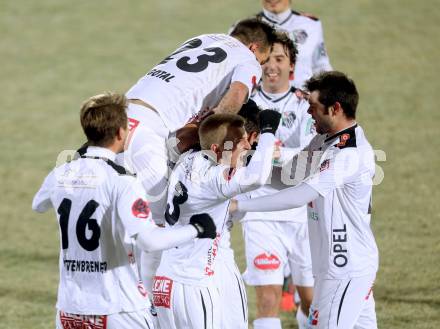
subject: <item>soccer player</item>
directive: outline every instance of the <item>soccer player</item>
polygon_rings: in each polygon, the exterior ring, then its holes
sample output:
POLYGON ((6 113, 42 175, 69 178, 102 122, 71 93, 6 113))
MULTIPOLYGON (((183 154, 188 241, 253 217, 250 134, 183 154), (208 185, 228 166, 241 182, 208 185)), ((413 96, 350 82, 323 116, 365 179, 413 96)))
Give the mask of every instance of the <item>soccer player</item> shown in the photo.
MULTIPOLYGON (((229 199, 238 194, 257 188, 266 182, 271 171, 275 138, 273 134, 279 124, 280 116, 276 111, 263 111, 259 115, 261 135, 258 146, 248 166, 242 167, 243 157, 250 148, 244 128, 244 120, 240 116, 232 114, 215 114, 208 117, 202 122, 199 131, 201 151, 187 153, 182 156, 171 174, 166 219, 169 225, 184 226, 195 211, 207 213, 213 218, 217 228, 217 238, 213 241, 197 240, 175 248, 164 251, 153 285, 154 303, 156 307, 161 328, 174 329, 186 328, 201 329, 221 329, 221 304, 219 300, 219 293, 213 282, 219 241, 224 233, 228 216, 229 199)), ((230 284, 237 285, 235 281, 230 284)))
MULTIPOLYGON (((280 212, 253 212, 248 214, 242 220, 243 233, 244 237, 247 269, 243 276, 245 281, 248 285, 255 286, 257 313, 253 325, 256 329, 270 328, 275 329, 281 329, 281 322, 279 318, 279 308, 281 299, 285 268, 289 268, 294 283, 301 299, 301 304, 297 312, 297 318, 300 329, 306 328, 308 312, 313 294, 313 278, 307 224, 307 211, 305 206, 295 209, 291 209, 280 212)), ((281 145, 281 155, 284 159, 298 153, 309 144, 315 133, 312 125, 313 121, 308 111, 309 105, 302 92, 290 86, 290 79, 293 74, 297 52, 294 42, 284 33, 284 38, 280 38, 275 42, 268 62, 263 65, 263 73, 262 82, 252 98, 260 107, 273 109, 281 113, 281 122, 275 135, 281 145)), ((257 190, 249 192, 247 197, 252 198, 277 193, 277 189, 268 184, 257 190)), ((276 170, 280 173, 280 168, 276 168, 271 180, 279 179, 279 175, 275 175, 276 170)))
MULTIPOLYGON (((215 268, 214 283, 218 290, 219 294, 219 301, 221 305, 223 314, 221 322, 221 329, 248 329, 248 311, 246 290, 241 275, 234 258, 234 251, 231 246, 231 231, 233 224, 233 218, 228 218, 219 242, 215 268)), ((244 118, 245 122, 244 126, 251 149, 255 150, 260 133, 259 126, 258 116, 261 110, 254 101, 250 100, 241 108, 238 114, 244 118)))
MULTIPOLYGON (((167 182, 167 151, 165 141, 170 133, 180 128, 197 113, 208 108, 218 113, 237 113, 249 97, 254 86, 261 77, 261 64, 267 60, 276 34, 273 28, 267 24, 256 19, 240 21, 230 35, 222 34, 207 34, 194 37, 185 42, 176 50, 160 62, 136 83, 126 94, 130 101, 128 113, 131 128, 128 148, 124 156, 127 166, 139 175, 151 200, 159 200, 166 190, 167 182)), ((162 204, 157 202, 158 213, 163 214, 162 204)), ((152 204, 154 213, 157 205, 152 204)))
POLYGON ((324 41, 322 24, 319 19, 308 14, 298 12, 291 9, 291 0, 262 0, 263 11, 256 16, 275 27, 278 30, 288 33, 291 39, 297 44, 298 50, 298 54, 294 74, 293 85, 298 88, 303 88, 304 82, 314 74, 324 71, 332 70, 325 46, 324 41))
MULTIPOLYGON (((310 105, 309 112, 315 121, 317 135, 307 148, 306 179, 298 185, 288 188, 275 194, 250 200, 241 200, 232 203, 231 210, 248 211, 270 211, 297 208, 307 204, 309 230, 313 272, 315 279, 313 299, 309 314, 309 328, 326 329, 350 329, 354 328, 377 329, 374 301, 372 287, 378 267, 378 251, 370 225, 371 215, 372 182, 375 167, 373 150, 366 138, 362 129, 356 122, 356 110, 358 102, 358 93, 354 82, 342 73, 333 71, 312 77, 306 85, 310 93, 309 101, 310 105)), ((295 165, 291 168, 302 168, 295 165)))
POLYGON ((54 169, 46 178, 42 186, 34 198, 32 206, 35 211, 43 212, 53 207, 56 211, 60 229, 60 281, 58 291, 56 329, 80 328, 105 328, 109 329, 132 328, 153 328, 151 320, 146 311, 149 305, 148 299, 138 272, 136 246, 145 251, 167 249, 198 238, 216 238, 216 228, 211 218, 207 214, 196 215, 190 218, 187 225, 170 228, 159 228, 154 224, 144 190, 134 176, 113 162, 117 153, 122 151, 127 134, 127 99, 122 95, 109 93, 92 97, 83 104, 80 115, 81 124, 88 141, 86 151, 81 156, 54 169))

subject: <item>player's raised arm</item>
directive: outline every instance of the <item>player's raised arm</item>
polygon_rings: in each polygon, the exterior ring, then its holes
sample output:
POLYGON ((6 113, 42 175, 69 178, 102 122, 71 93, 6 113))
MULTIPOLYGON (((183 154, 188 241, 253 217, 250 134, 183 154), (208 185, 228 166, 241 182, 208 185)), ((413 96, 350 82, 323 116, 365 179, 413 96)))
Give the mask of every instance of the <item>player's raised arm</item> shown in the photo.
MULTIPOLYGON (((226 164, 229 166, 223 166, 223 175, 216 176, 215 184, 220 195, 226 198, 230 198, 238 194, 246 192, 257 188, 265 184, 270 175, 272 167, 272 158, 275 142, 275 138, 274 134, 280 122, 280 113, 270 110, 266 110, 261 112, 259 116, 260 124, 260 132, 261 134, 258 146, 249 164, 245 167, 237 168, 237 160, 245 151, 251 149, 244 132, 236 146, 231 142, 232 149, 232 153, 223 152, 220 163, 226 164), (247 147, 240 149, 240 145, 244 143, 247 147)), ((202 136, 204 133, 203 124, 200 131, 202 136)))
POLYGON ((231 83, 230 87, 214 111, 217 113, 229 113, 234 114, 238 113, 240 109, 246 101, 250 93, 249 87, 243 83, 238 81, 236 81, 231 83))

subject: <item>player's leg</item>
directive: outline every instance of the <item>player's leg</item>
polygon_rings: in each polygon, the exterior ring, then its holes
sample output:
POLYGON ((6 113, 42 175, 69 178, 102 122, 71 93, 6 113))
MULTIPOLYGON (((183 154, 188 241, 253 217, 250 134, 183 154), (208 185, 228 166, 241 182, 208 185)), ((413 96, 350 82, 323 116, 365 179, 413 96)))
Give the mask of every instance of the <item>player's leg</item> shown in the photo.
POLYGON ((248 285, 255 286, 256 294, 257 313, 253 325, 255 329, 272 328, 277 329, 281 328, 281 322, 279 318, 279 309, 282 293, 282 286, 284 278, 284 266, 287 262, 287 256, 286 247, 279 238, 280 230, 282 234, 283 226, 275 222, 253 221, 248 221, 243 223, 243 229, 245 244, 245 248, 247 267, 243 276, 245 281, 248 285))
POLYGON ((289 233, 284 237, 290 241, 289 254, 289 264, 292 275, 292 280, 296 287, 300 298, 300 307, 298 307, 296 316, 299 328, 302 329, 307 327, 307 319, 313 296, 313 289, 314 281, 312 271, 311 257, 307 223, 286 223, 289 233))
POLYGON ((365 276, 367 277, 352 278, 337 280, 326 280, 320 279, 316 281, 314 296, 309 316, 309 326, 313 329, 351 329, 355 328, 370 329, 377 329, 375 318, 375 314, 371 308, 374 303, 368 297, 374 280, 374 276, 365 276))
POLYGON ((216 263, 214 278, 215 284, 218 289, 220 298, 220 303, 222 308, 221 325, 221 329, 248 329, 248 314, 246 290, 240 273, 235 263, 233 253, 230 255, 221 255, 225 250, 220 247, 216 263))

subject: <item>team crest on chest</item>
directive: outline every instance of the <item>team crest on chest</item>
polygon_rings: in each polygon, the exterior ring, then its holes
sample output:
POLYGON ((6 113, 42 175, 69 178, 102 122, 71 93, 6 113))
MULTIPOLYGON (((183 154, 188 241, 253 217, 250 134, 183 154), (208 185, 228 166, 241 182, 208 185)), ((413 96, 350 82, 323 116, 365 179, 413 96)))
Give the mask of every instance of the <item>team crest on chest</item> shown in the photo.
POLYGON ((293 36, 293 40, 294 39, 296 43, 300 44, 304 44, 306 41, 308 37, 308 35, 306 31, 301 29, 302 30, 295 30, 292 32, 293 36))
POLYGON ((284 126, 288 128, 292 128, 295 120, 296 120, 296 116, 294 112, 284 112, 282 115, 282 126, 284 126))

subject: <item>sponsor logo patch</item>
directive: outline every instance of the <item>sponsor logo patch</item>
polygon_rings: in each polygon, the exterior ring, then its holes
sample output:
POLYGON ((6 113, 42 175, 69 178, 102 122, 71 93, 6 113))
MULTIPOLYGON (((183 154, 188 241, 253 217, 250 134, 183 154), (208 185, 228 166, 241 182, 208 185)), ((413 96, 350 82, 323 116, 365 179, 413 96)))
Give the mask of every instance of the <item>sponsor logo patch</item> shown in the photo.
POLYGON ((172 290, 173 282, 170 278, 163 276, 155 276, 154 279, 152 291, 153 293, 153 303, 155 307, 161 307, 170 308, 171 300, 171 294, 172 290))
POLYGON ((340 142, 335 146, 340 147, 345 146, 345 145, 347 141, 348 139, 349 141, 350 135, 351 134, 346 133, 340 136, 340 142))
POLYGON ((259 269, 264 270, 275 270, 279 268, 281 263, 279 259, 276 255, 270 254, 265 254, 265 253, 259 255, 255 257, 254 262, 254 266, 259 269))
POLYGON ((148 218, 150 211, 147 201, 144 200, 140 198, 133 203, 132 208, 132 212, 135 217, 143 219, 148 218))
POLYGON ((60 310, 60 321, 62 325, 63 329, 106 329, 107 319, 107 315, 81 315, 66 313, 60 310))

